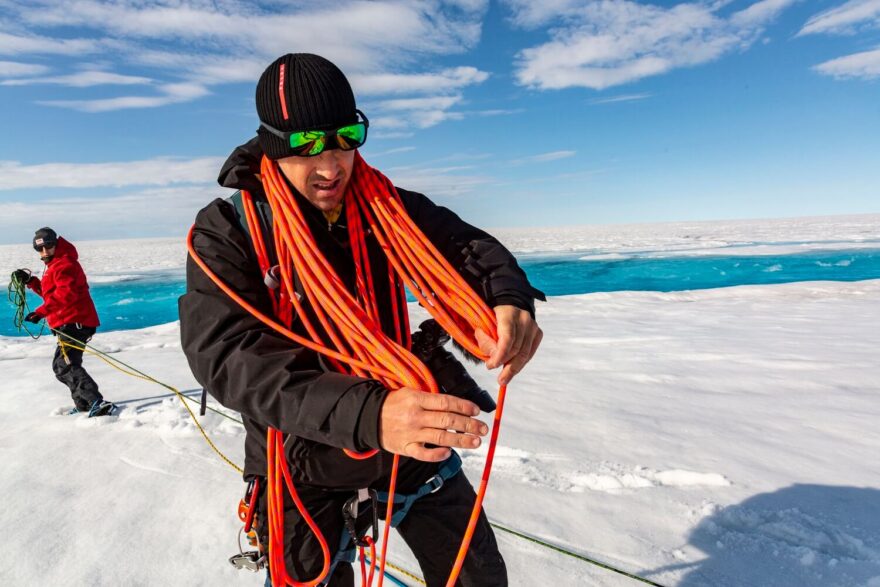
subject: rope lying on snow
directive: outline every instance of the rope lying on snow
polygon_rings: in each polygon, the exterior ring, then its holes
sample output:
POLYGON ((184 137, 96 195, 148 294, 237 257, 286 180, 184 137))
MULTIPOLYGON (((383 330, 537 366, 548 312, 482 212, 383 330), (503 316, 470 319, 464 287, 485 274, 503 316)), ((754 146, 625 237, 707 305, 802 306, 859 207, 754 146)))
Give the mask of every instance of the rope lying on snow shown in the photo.
MULTIPOLYGON (((178 397, 205 440, 220 458, 239 473, 243 475, 244 471, 223 453, 212 441, 186 401, 195 402, 192 398, 187 397, 175 387, 158 380, 128 364, 90 346, 59 330, 51 329, 59 338, 58 344, 63 347, 69 347, 87 352, 100 358, 109 365, 130 376, 157 384, 171 391, 178 397), (69 340, 61 340, 62 336, 69 340)), ((239 424, 243 424, 241 421, 209 406, 205 406, 210 410, 239 424)))
MULTIPOLYGON (((243 474, 243 469, 237 465, 215 446, 187 403, 196 401, 182 394, 177 388, 158 380, 134 367, 91 346, 60 330, 49 328, 58 338, 58 343, 64 353, 65 348, 73 348, 98 357, 112 367, 127 375, 157 384, 173 392, 180 400, 205 440, 220 458, 240 474, 243 474)), ((8 288, 8 298, 15 306, 14 325, 19 331, 23 330, 29 334, 32 338, 37 339, 42 335, 46 326, 42 323, 40 331, 35 334, 29 331, 23 318, 29 310, 26 298, 26 282, 17 278, 13 272, 8 288)), ((241 425, 243 422, 209 406, 205 406, 210 410, 241 425)))
POLYGON ((490 521, 490 525, 499 530, 541 546, 555 551, 599 567, 655 587, 663 587, 662 585, 651 580, 620 569, 610 564, 598 561, 589 557, 582 555, 513 529, 495 522, 490 521))

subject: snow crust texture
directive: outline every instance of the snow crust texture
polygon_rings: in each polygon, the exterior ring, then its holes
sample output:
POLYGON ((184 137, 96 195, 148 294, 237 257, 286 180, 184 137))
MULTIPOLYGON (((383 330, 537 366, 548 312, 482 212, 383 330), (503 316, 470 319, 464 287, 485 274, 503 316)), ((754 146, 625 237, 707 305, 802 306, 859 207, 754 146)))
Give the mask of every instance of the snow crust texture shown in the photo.
MULTIPOLYGON (((880 369, 880 280, 847 283, 819 282, 668 293, 625 292, 556 297, 537 309, 546 340, 533 362, 510 385, 486 507, 491 520, 671 586, 880 587, 880 369)), ((237 551, 237 505, 244 488, 239 476, 210 449, 178 399, 159 386, 126 376, 89 355, 85 363, 107 398, 124 407, 118 416, 93 419, 63 415, 70 396, 50 371, 54 339, 0 338, 0 457, 2 461, 0 522, 7 529, 0 585, 262 585, 262 577, 232 569, 226 559, 237 551)), ((177 322, 140 330, 97 333, 92 344, 198 399, 200 393, 180 348, 177 322)), ((636 585, 633 581, 502 532, 497 534, 514 585, 636 585)), ((243 429, 231 420, 211 412, 200 421, 218 448, 237 464, 243 461, 243 429)), ((463 453, 464 471, 474 483, 479 480, 486 448, 463 453)), ((401 540, 393 538, 390 560, 414 570, 418 567, 401 540)), ((493 391, 495 373, 472 367, 474 378, 493 391)), ((856 223, 835 230, 856 234, 856 223)), ((414 323, 424 311, 411 307, 414 323)))

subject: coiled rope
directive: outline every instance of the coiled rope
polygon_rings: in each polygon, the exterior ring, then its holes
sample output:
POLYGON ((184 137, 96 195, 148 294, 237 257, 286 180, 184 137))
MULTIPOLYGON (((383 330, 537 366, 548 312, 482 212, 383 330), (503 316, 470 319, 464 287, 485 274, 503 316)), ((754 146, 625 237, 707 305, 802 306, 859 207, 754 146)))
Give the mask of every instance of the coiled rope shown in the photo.
MULTIPOLYGON (((194 250, 192 229, 187 242, 191 257, 224 292, 265 324, 303 346, 325 355, 337 371, 377 379, 392 391, 405 386, 437 393, 438 389, 429 371, 408 349, 410 343, 403 285, 410 291, 447 332, 466 349, 482 360, 489 359, 477 343, 474 332, 479 328, 497 340, 495 315, 453 268, 412 221, 390 181, 355 155, 354 171, 344 198, 356 272, 356 295, 352 295, 319 250, 303 214, 274 161, 264 158, 261 165, 263 187, 273 213, 273 228, 280 268, 282 301, 292 305, 312 340, 298 335, 246 302, 217 277, 194 250), (376 300, 366 242, 366 226, 375 236, 387 258, 390 297, 395 319, 395 339, 385 335, 379 322, 378 304, 385 300, 376 300), (302 308, 294 287, 294 268, 325 335, 321 336, 302 308)), ((283 449, 282 432, 270 428, 267 437, 269 468, 270 565, 273 587, 285 585, 311 587, 322 581, 330 568, 330 555, 325 540, 295 494, 283 449), (284 559, 282 481, 321 545, 325 560, 321 574, 312 580, 299 583, 287 574, 284 559)), ((489 478, 506 388, 501 386, 486 464, 471 517, 447 584, 453 586, 459 574, 477 522, 489 478)), ((386 519, 391 519, 399 456, 394 455, 386 519)), ((382 585, 390 525, 384 526, 378 583, 382 585)), ((368 458, 378 451, 361 454, 348 452, 354 458, 368 458)), ((242 192, 245 205, 253 205, 247 192, 242 192)))
MULTIPOLYGON (((30 331, 24 318, 28 312, 26 296, 27 287, 26 289, 27 280, 22 280, 17 277, 16 272, 13 272, 10 277, 10 281, 8 285, 8 300, 13 304, 14 308, 13 325, 20 331, 24 330, 31 338, 38 339, 44 332, 45 324, 41 324, 40 331, 35 334, 30 331)), ((33 274, 28 270, 26 270, 30 277, 33 274)))

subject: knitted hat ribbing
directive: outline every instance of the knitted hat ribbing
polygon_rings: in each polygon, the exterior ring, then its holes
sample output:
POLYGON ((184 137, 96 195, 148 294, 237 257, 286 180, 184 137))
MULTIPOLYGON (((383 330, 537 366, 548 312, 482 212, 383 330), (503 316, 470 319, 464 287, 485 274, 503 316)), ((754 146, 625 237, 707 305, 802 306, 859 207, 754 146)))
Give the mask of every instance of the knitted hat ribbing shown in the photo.
MULTIPOLYGON (((260 120, 282 131, 337 128, 357 121, 356 104, 350 84, 340 69, 327 59, 314 54, 299 53, 284 55, 272 63, 262 74, 256 87, 256 107, 260 120)), ((278 159, 292 155, 288 145, 280 138, 261 127, 258 131, 259 141, 263 151, 270 159, 278 159)))

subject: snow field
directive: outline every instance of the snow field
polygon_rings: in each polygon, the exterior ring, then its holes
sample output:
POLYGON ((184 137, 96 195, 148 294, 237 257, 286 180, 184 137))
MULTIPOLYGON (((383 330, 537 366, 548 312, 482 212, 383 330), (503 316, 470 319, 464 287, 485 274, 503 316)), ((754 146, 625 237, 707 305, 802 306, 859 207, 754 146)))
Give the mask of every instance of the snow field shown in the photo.
MULTIPOLYGON (((880 446, 880 280, 849 283, 820 282, 669 293, 617 292, 552 298, 537 311, 546 338, 534 361, 510 385, 486 508, 491 520, 672 586, 880 587, 880 469, 875 465, 880 446)), ((232 569, 226 559, 236 551, 237 505, 244 487, 237 473, 213 453, 183 407, 165 388, 126 376, 88 355, 85 363, 108 398, 124 406, 119 416, 99 419, 61 415, 72 401, 51 373, 54 339, 0 338, 0 489, 5 500, 0 519, 7 531, 0 585, 262 585, 262 577, 232 569)), ((880 215, 846 218, 497 231, 515 251, 580 251, 622 255, 647 249, 662 254, 703 254, 734 245, 779 253, 780 248, 869 246, 880 237, 880 215)), ((92 344, 198 399, 200 390, 181 353, 177 323, 138 330, 97 333, 92 344)), ((633 586, 639 583, 501 532, 497 534, 513 585, 633 586)), ((129 279, 150 271, 181 271, 185 259, 180 238, 83 244, 80 249, 92 281, 129 279)), ((211 412, 200 420, 215 444, 237 464, 243 461, 243 430, 236 424, 211 412)), ((35 265, 30 248, 3 246, 0 253, 8 267, 35 265)), ((480 478, 486 447, 463 453, 464 469, 474 483, 480 478)), ((399 538, 391 540, 391 560, 413 570, 418 568, 399 538)), ((493 391, 495 374, 472 367, 474 378, 493 391)), ((413 324, 423 314, 413 307, 413 324)))
MULTIPOLYGON (((880 472, 873 465, 880 439, 876 424, 880 415, 876 317, 880 308, 880 281, 849 283, 809 283, 672 293, 614 293, 554 298, 538 310, 546 341, 533 363, 511 384, 486 508, 492 520, 644 575, 665 585, 874 586, 880 578, 880 472)), ((109 399, 126 403, 118 417, 94 419, 57 415, 71 400, 49 370, 54 341, 0 337, 0 449, 6 468, 1 487, 7 503, 0 518, 11 531, 7 551, 14 563, 0 570, 3 584, 259 585, 259 578, 230 568, 225 559, 235 552, 236 506, 243 488, 237 474, 211 451, 177 399, 157 386, 125 376, 91 356, 85 362, 109 399)), ((176 323, 140 330, 98 334, 92 344, 197 398, 198 392, 179 347, 176 323)), ((632 585, 633 581, 499 532, 513 584, 632 585)), ((212 439, 233 461, 242 462, 243 431, 235 423, 211 413, 201 420, 212 439)), ((472 480, 480 478, 485 448, 464 453, 464 469, 472 480)), ((392 543, 392 560, 412 569, 418 568, 398 539, 392 543)), ((492 390, 494 374, 474 368, 475 378, 492 390)))

